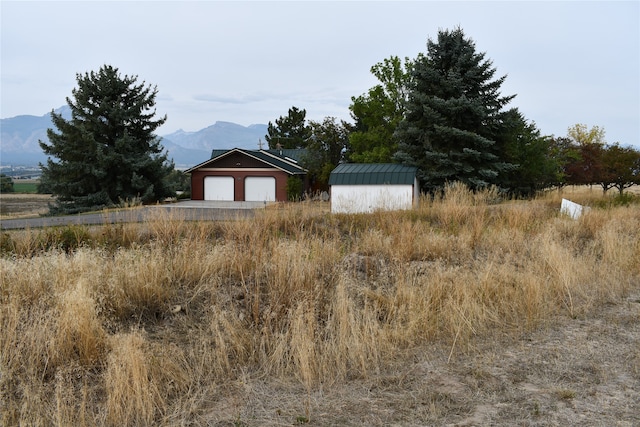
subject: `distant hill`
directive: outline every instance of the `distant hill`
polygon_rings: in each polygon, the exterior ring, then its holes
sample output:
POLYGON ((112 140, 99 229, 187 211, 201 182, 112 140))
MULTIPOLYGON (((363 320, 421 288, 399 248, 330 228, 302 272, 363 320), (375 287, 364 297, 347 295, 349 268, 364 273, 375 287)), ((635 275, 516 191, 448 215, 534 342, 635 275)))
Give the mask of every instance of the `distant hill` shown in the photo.
POLYGON ((201 163, 210 157, 212 149, 223 149, 240 148, 257 149, 261 139, 264 143, 268 125, 256 124, 245 127, 234 123, 219 121, 212 125, 196 132, 185 132, 181 130, 167 135, 162 136, 162 144, 167 150, 177 165, 187 165, 191 166, 201 163))
MULTIPOLYGON (((36 165, 40 162, 44 162, 46 158, 38 143, 39 140, 48 141, 46 134, 46 130, 53 127, 49 112, 42 116, 22 115, 10 118, 0 119, 0 164, 5 165, 13 164, 26 165, 36 165)), ((67 119, 71 118, 70 107, 64 106, 54 111, 67 119)))
MULTIPOLYGON (((263 140, 267 132, 267 125, 257 124, 246 127, 234 123, 218 121, 212 125, 195 132, 186 132, 181 130, 167 135, 161 135, 161 143, 175 163, 178 168, 185 168, 198 164, 209 158, 213 149, 244 148, 258 148, 259 140, 263 140)), ((22 115, 10 118, 0 119, 0 165, 36 165, 47 160, 38 143, 39 139, 48 142, 46 130, 53 127, 49 112, 42 116, 22 115)), ((62 114, 66 119, 70 119, 71 115, 69 107, 65 106, 54 111, 62 114)))

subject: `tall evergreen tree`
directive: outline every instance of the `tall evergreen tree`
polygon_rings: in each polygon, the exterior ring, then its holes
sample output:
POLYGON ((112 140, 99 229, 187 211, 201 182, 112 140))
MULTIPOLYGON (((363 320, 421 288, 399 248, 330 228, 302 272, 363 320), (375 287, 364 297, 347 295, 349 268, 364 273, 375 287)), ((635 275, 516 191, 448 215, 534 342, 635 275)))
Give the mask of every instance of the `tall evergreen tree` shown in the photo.
POLYGON ((399 147, 395 157, 400 162, 418 166, 423 189, 430 191, 441 189, 447 181, 461 181, 475 189, 498 183, 498 175, 515 167, 499 157, 496 137, 501 131, 501 110, 514 96, 500 96, 499 90, 506 77, 494 78, 495 72, 491 61, 485 58, 485 54, 476 52, 475 43, 459 28, 452 31, 439 31, 437 42, 429 39, 427 45, 427 54, 417 59, 414 65, 405 118, 398 127, 396 135, 399 141, 399 147))
POLYGON ((166 116, 154 121, 157 88, 137 83, 137 76, 121 76, 116 68, 105 64, 99 71, 76 75, 77 87, 72 91, 73 99, 67 97, 66 101, 71 109, 71 120, 66 120, 59 114, 52 112, 52 121, 58 132, 48 128, 49 144, 40 141, 40 146, 49 157, 46 165, 41 165, 42 171, 41 185, 49 190, 56 198, 56 206, 51 207, 52 212, 78 212, 113 205, 121 201, 139 198, 144 203, 153 202, 175 194, 166 178, 174 168, 154 131, 166 121, 166 116))
POLYGON ((275 125, 271 122, 268 123, 267 135, 265 137, 270 149, 280 148, 291 149, 303 148, 306 146, 308 139, 311 135, 311 129, 306 123, 306 109, 301 110, 294 106, 288 110, 288 115, 275 120, 275 125))

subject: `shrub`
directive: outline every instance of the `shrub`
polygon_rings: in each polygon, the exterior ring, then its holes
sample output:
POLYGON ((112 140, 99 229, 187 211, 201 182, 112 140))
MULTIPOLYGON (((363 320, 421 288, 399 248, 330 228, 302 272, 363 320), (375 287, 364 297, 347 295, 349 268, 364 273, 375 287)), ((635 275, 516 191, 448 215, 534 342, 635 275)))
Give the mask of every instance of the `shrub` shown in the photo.
POLYGON ((46 249, 53 248, 62 250, 67 253, 72 252, 85 244, 90 245, 94 240, 86 226, 74 225, 70 225, 66 226, 46 229, 41 233, 41 246, 46 249))
POLYGON ((11 237, 9 233, 2 232, 1 234, 0 232, 0 255, 5 255, 14 252, 15 248, 15 246, 11 237))
POLYGON ((11 177, 4 174, 0 174, 0 193, 9 193, 14 192, 14 183, 11 177))
POLYGON ((303 184, 301 179, 295 176, 289 176, 287 180, 286 187, 287 199, 290 201, 298 201, 301 199, 303 190, 303 184))

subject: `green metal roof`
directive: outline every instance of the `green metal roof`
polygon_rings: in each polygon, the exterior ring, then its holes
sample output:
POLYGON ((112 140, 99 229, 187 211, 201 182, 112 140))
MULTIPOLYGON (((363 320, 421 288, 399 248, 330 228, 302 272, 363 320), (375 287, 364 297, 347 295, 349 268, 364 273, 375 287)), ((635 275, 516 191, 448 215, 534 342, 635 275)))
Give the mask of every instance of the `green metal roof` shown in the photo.
POLYGON ((417 167, 409 166, 398 164, 366 164, 344 163, 339 165, 331 172, 329 180, 329 185, 413 185, 416 177, 417 167))

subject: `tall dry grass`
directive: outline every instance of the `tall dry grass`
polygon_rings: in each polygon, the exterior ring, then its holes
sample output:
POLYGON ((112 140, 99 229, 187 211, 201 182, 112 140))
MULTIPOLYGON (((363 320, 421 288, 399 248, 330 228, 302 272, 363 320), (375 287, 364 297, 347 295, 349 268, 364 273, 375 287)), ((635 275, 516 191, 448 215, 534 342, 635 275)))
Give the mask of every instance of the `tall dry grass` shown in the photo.
MULTIPOLYGON (((453 184, 440 199, 422 200, 419 210, 362 215, 330 215, 325 204, 301 203, 258 212, 255 218, 216 222, 187 222, 177 216, 157 214, 142 224, 16 232, 4 235, 0 263, 0 421, 1 425, 146 425, 205 424, 219 408, 218 402, 238 387, 248 387, 248 378, 267 377, 298 382, 308 395, 324 385, 374 376, 412 352, 436 341, 448 345, 450 359, 472 347, 475 339, 492 339, 493 333, 515 334, 550 324, 558 314, 580 317, 593 307, 620 297, 640 283, 640 206, 597 208, 576 221, 559 214, 560 196, 553 194, 531 201, 501 201, 494 191, 477 194, 453 184)), ((588 193, 580 201, 597 200, 599 196, 588 193)), ((305 419, 313 417, 306 404, 305 419)))

